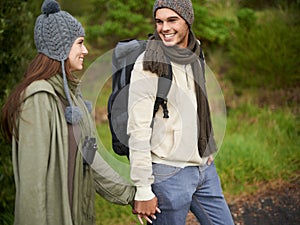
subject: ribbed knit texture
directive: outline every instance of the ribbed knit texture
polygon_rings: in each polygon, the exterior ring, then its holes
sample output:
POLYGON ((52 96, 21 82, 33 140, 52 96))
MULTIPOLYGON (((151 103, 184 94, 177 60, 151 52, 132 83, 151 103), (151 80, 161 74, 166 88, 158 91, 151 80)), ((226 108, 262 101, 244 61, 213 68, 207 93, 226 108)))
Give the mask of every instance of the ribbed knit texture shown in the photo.
POLYGON ((57 6, 53 5, 58 3, 52 0, 46 0, 42 7, 42 14, 37 18, 34 31, 34 38, 36 47, 39 53, 42 53, 51 58, 59 61, 67 59, 71 48, 74 42, 77 38, 81 36, 85 36, 84 30, 81 24, 72 16, 67 12, 58 10, 57 6))
POLYGON ((189 0, 156 0, 153 7, 153 14, 155 18, 156 12, 159 8, 168 8, 174 11, 184 19, 188 24, 191 27, 193 23, 194 19, 194 13, 192 5, 192 2, 189 0))

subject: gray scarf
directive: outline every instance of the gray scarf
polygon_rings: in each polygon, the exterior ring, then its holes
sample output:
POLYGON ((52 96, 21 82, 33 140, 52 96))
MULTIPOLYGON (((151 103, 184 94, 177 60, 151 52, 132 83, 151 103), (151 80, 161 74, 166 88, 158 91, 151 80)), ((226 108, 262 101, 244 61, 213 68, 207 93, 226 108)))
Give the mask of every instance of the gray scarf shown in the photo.
POLYGON ((199 153, 201 157, 206 157, 213 153, 217 151, 216 143, 215 143, 211 121, 210 113, 206 90, 204 74, 200 63, 199 56, 201 51, 200 44, 197 40, 193 32, 190 30, 188 46, 187 48, 180 48, 176 46, 165 46, 159 36, 156 32, 148 40, 144 57, 143 64, 143 69, 146 71, 150 71, 157 74, 159 76, 163 76, 168 74, 168 65, 171 61, 181 65, 191 64, 193 72, 194 77, 197 101, 197 110, 199 121, 199 128, 198 147, 199 153))

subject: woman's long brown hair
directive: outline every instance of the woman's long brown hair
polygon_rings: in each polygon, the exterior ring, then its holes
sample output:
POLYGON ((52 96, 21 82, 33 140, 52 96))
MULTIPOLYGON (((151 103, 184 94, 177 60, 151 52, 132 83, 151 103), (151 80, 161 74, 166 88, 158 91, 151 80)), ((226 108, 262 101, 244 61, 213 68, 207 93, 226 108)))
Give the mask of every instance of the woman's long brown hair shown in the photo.
MULTIPOLYGON (((8 97, 2 109, 1 118, 1 130, 4 136, 7 140, 11 142, 14 135, 18 140, 17 123, 17 119, 19 118, 21 110, 21 105, 23 101, 24 95, 24 90, 33 82, 37 80, 45 80, 57 74, 61 74, 61 62, 51 59, 43 54, 38 54, 29 65, 25 73, 22 81, 14 88, 12 92, 8 97)), ((71 73, 69 68, 69 64, 68 59, 65 64, 67 80, 75 81, 74 77, 71 73)))

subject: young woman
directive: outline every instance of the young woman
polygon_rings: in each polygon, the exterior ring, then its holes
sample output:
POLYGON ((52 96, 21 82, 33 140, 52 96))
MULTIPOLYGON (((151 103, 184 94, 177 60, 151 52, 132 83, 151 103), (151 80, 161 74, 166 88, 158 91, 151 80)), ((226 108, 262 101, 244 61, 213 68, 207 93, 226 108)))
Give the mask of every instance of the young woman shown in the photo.
POLYGON ((84 58, 89 53, 84 44, 84 30, 81 24, 67 12, 61 11, 57 2, 53 0, 45 0, 42 7, 42 13, 36 20, 34 35, 35 42, 38 53, 25 72, 24 78, 8 98, 2 110, 1 126, 5 134, 12 143, 12 149, 14 173, 16 187, 15 210, 15 224, 46 225, 94 224, 95 220, 94 209, 94 196, 96 191, 112 202, 123 204, 130 204, 136 191, 134 187, 126 183, 120 178, 114 177, 114 181, 104 178, 112 175, 109 169, 105 170, 105 175, 94 172, 91 166, 97 148, 94 128, 90 115, 90 111, 82 97, 78 88, 79 80, 72 72, 82 70, 84 58))

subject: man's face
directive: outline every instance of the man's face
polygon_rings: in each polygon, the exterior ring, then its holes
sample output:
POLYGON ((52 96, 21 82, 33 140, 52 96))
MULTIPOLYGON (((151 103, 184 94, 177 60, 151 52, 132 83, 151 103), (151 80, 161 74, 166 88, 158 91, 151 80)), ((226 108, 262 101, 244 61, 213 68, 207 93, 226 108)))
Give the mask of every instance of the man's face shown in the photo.
POLYGON ((156 25, 156 30, 163 42, 166 46, 170 46, 179 45, 177 46, 181 48, 185 48, 188 46, 188 42, 189 28, 185 20, 181 17, 174 11, 170 9, 166 8, 161 8, 156 11, 155 21, 156 25))

